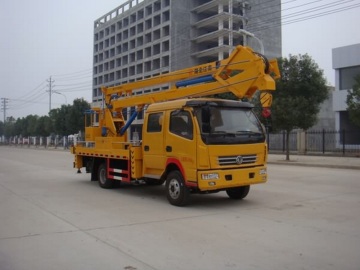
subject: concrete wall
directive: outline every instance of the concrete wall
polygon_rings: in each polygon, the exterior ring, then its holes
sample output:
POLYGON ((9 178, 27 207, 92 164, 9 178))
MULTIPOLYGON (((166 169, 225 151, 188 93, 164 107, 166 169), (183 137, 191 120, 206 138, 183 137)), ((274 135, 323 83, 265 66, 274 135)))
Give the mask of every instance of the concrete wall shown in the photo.
POLYGON ((328 99, 324 101, 321 105, 321 107, 318 116, 317 115, 318 120, 317 123, 309 130, 324 130, 322 129, 329 130, 335 130, 335 113, 332 106, 333 105, 333 101, 334 95, 335 94, 334 87, 329 87, 329 95, 328 99))
POLYGON ((337 69, 347 67, 356 66, 360 65, 360 44, 353 44, 355 45, 343 46, 345 47, 334 48, 332 51, 332 64, 334 69, 337 69))
MULTIPOLYGON (((265 51, 265 55, 269 58, 276 58, 282 56, 282 50, 281 43, 282 45, 281 22, 281 0, 269 1, 256 0, 249 1, 251 9, 247 11, 248 23, 245 27, 246 30, 255 34, 263 43, 265 51)), ((253 48, 260 52, 259 50, 259 42, 252 38, 248 38, 248 45, 253 48)))
POLYGON ((190 35, 191 23, 191 13, 189 12, 191 5, 190 0, 184 0, 180 1, 171 1, 171 33, 172 31, 171 40, 171 71, 173 71, 189 67, 197 64, 193 58, 189 57, 192 53, 191 48, 191 39, 190 35))

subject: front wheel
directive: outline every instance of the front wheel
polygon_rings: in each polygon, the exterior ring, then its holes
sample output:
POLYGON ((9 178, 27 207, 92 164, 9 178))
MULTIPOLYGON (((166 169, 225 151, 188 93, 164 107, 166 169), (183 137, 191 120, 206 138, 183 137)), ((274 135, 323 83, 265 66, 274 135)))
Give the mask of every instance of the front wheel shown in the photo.
POLYGON ((231 199, 240 200, 244 198, 248 195, 250 188, 250 187, 248 184, 247 186, 243 186, 234 188, 227 189, 226 192, 227 194, 231 199))
POLYGON ((182 174, 178 171, 171 171, 167 177, 166 184, 166 188, 167 198, 170 204, 177 206, 183 206, 189 203, 190 192, 189 190, 185 185, 185 183, 182 174))
POLYGON ((115 183, 115 181, 107 178, 107 172, 106 163, 103 163, 99 166, 98 171, 98 181, 99 185, 101 188, 110 189, 114 187, 115 183))

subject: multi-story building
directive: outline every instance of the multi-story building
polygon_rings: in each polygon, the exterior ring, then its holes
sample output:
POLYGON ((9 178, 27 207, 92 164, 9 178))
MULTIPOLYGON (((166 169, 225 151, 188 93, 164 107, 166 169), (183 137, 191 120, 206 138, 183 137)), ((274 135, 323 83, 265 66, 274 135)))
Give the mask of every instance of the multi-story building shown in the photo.
MULTIPOLYGON (((93 102, 101 101, 102 97, 100 89, 102 85, 111 86, 133 81, 199 64, 226 58, 236 45, 253 45, 254 49, 260 52, 260 45, 258 41, 262 40, 265 55, 272 58, 281 56, 281 0, 271 1, 271 4, 258 0, 132 0, 126 2, 98 19, 94 22, 93 96, 93 102), (272 23, 261 22, 263 19, 272 23)), ((155 91, 160 89, 145 90, 143 91, 155 91)))
POLYGON ((348 94, 348 90, 352 89, 355 82, 354 77, 360 74, 360 44, 351 45, 332 49, 332 64, 335 71, 335 89, 333 99, 333 109, 335 112, 335 125, 337 130, 355 131, 353 133, 349 133, 349 135, 346 139, 347 144, 360 144, 360 138, 359 136, 360 128, 354 125, 349 118, 349 114, 347 110, 346 98, 348 94))
MULTIPOLYGON (((112 86, 134 81, 200 64, 223 59, 228 56, 236 45, 247 45, 260 52, 264 49, 263 53, 270 58, 281 56, 281 0, 271 1, 271 4, 258 0, 130 0, 99 18, 94 23, 93 95, 93 103, 99 105, 102 100, 101 86, 112 86), (267 23, 262 21, 266 19, 267 23)), ((154 89, 146 89, 138 90, 136 94, 140 94, 167 89, 168 85, 162 85, 154 89)))

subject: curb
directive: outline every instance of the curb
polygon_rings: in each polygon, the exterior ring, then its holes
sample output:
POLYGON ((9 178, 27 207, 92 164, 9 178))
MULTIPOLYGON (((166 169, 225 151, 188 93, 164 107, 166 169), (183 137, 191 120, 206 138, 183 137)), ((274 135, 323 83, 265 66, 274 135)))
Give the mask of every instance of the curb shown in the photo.
POLYGON ((286 161, 268 161, 267 164, 283 165, 294 166, 314 167, 329 168, 341 169, 345 169, 360 170, 360 166, 345 165, 333 164, 324 164, 312 163, 308 163, 292 161, 288 162, 286 161))

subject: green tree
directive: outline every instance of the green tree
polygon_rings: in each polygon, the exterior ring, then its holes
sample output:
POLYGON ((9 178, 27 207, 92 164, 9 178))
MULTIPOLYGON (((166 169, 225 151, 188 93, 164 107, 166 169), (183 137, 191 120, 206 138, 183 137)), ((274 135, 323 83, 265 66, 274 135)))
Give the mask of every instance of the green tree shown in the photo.
POLYGON ((84 125, 84 112, 89 109, 90 109, 90 104, 86 101, 83 99, 75 99, 71 108, 69 112, 67 125, 68 135, 77 133, 81 130, 83 132, 85 128, 84 125))
POLYGON ((76 99, 73 101, 73 105, 63 105, 59 108, 51 110, 49 114, 51 125, 51 131, 49 132, 59 135, 63 136, 77 133, 80 131, 84 131, 84 114, 85 110, 90 109, 90 104, 83 99, 76 99))
POLYGON ((37 115, 29 115, 25 118, 26 126, 26 135, 24 136, 36 136, 37 134, 36 125, 37 127, 37 122, 39 118, 37 115))
POLYGON ((36 123, 36 128, 35 126, 36 131, 36 135, 39 136, 48 136, 50 135, 52 131, 51 126, 51 121, 49 116, 43 116, 39 117, 36 123))
POLYGON ((14 135, 18 135, 27 136, 27 123, 25 118, 24 117, 22 118, 18 118, 14 124, 14 129, 13 131, 14 135))
POLYGON ((280 58, 278 62, 281 74, 281 79, 276 81, 276 90, 273 94, 272 116, 273 122, 273 127, 277 130, 284 130, 286 133, 286 160, 290 160, 289 149, 289 136, 291 131, 297 128, 306 130, 314 125, 317 120, 317 115, 320 109, 320 105, 325 101, 328 96, 329 91, 324 77, 323 72, 308 54, 295 56, 291 55, 287 58, 280 58))
POLYGON ((69 117, 68 115, 71 107, 71 105, 63 105, 59 108, 53 109, 49 112, 49 116, 51 120, 52 127, 51 131, 57 135, 62 135, 60 136, 68 135, 67 122, 67 121, 69 117))
POLYGON ((9 117, 11 118, 8 118, 8 120, 4 125, 4 134, 6 138, 10 138, 10 137, 15 135, 14 129, 15 119, 13 117, 9 117))
POLYGON ((6 138, 11 138, 9 137, 13 136, 13 134, 14 124, 11 122, 6 122, 4 125, 4 134, 6 138))
POLYGON ((349 90, 348 93, 346 102, 348 107, 347 108, 349 115, 350 119, 355 125, 360 126, 360 74, 353 79, 355 79, 355 83, 352 90, 349 90))

